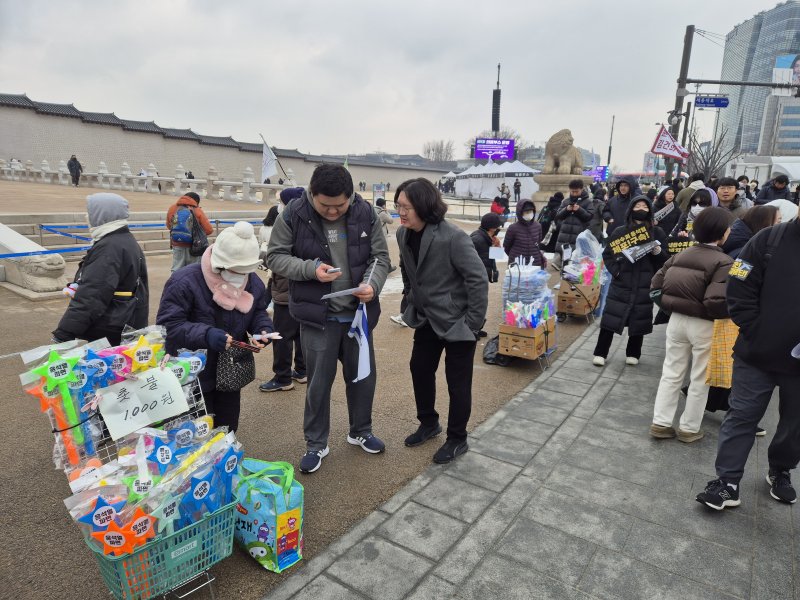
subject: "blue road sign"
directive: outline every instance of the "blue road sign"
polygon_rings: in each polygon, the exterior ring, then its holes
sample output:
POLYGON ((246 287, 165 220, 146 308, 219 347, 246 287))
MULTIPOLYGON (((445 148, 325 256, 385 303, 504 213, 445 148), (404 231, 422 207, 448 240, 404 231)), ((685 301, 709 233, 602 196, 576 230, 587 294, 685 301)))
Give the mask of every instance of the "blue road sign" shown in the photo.
POLYGON ((703 96, 697 95, 695 101, 696 108, 726 108, 729 104, 729 98, 722 96, 703 96))

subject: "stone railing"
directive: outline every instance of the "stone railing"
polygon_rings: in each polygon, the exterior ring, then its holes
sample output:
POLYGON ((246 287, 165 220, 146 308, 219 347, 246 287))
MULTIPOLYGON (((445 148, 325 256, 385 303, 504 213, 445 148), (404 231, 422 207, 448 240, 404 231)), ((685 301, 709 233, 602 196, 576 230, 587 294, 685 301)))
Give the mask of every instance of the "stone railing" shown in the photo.
MULTIPOLYGON (((101 161, 97 173, 82 172, 80 182, 85 186, 109 190, 120 190, 180 196, 188 192, 194 192, 204 198, 229 201, 261 203, 274 200, 276 193, 285 188, 294 185, 292 169, 287 170, 288 180, 285 184, 261 184, 256 182, 253 170, 249 166, 244 170, 241 181, 223 181, 214 166, 209 168, 205 179, 189 179, 185 177, 185 171, 182 165, 177 166, 173 177, 160 176, 152 163, 139 175, 134 175, 127 163, 123 163, 119 173, 110 173, 105 163, 101 161)), ((52 170, 47 160, 43 160, 37 169, 29 159, 24 164, 14 159, 9 163, 0 158, 0 179, 12 181, 52 184, 68 186, 73 183, 65 160, 60 161, 58 169, 52 170)))

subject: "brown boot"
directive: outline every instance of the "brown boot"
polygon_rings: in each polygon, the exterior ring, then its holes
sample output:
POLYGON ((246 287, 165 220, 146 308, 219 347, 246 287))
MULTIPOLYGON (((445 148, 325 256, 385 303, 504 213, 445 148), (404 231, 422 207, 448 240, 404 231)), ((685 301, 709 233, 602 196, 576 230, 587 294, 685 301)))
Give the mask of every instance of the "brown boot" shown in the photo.
POLYGON ((679 441, 686 443, 691 443, 699 440, 704 437, 704 431, 700 430, 696 432, 689 432, 678 429, 677 434, 679 441))
POLYGON ((651 424, 649 432, 652 437, 659 439, 667 439, 674 438, 676 435, 674 428, 669 426, 662 426, 655 424, 651 424))

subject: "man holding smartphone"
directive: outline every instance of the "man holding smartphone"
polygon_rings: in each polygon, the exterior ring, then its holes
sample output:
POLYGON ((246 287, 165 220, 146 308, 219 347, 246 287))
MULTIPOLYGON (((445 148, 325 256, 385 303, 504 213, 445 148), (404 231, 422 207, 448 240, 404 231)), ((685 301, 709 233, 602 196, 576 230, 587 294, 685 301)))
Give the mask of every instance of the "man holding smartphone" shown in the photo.
POLYGON ((385 445, 372 432, 371 418, 376 379, 374 353, 370 345, 370 375, 358 381, 359 343, 347 335, 360 302, 365 303, 370 332, 376 327, 380 312, 378 297, 388 274, 389 256, 385 235, 373 207, 354 192, 352 178, 342 165, 322 164, 315 169, 307 191, 287 206, 273 226, 266 263, 273 272, 290 280, 289 307, 291 316, 300 323, 301 341, 308 377, 304 421, 304 428, 307 450, 299 464, 300 472, 310 473, 319 469, 322 459, 329 453, 328 440, 330 425, 330 394, 339 360, 343 366, 350 425, 347 441, 371 454, 383 452, 385 445), (323 300, 321 296, 357 287, 354 293, 323 300))

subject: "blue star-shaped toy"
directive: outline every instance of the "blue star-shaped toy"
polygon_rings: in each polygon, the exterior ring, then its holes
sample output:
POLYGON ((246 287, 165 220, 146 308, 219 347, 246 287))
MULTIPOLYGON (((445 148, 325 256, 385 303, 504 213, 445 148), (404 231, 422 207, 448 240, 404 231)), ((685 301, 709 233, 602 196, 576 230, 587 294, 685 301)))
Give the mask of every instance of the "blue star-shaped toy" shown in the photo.
POLYGON ((168 434, 171 440, 174 440, 179 447, 190 446, 194 439, 196 430, 195 424, 191 421, 185 421, 176 427, 168 431, 168 434))
POLYGON ((116 377, 111 367, 115 358, 111 356, 99 356, 94 350, 90 349, 87 352, 83 362, 88 368, 96 369, 95 381, 99 387, 106 387, 112 384, 116 381, 116 377))
POLYGON ((213 506, 218 506, 218 501, 213 497, 217 496, 214 481, 214 471, 212 468, 208 473, 201 477, 191 477, 190 486, 184 497, 183 504, 189 513, 198 513, 203 514, 204 508, 209 512, 214 512, 213 506))
POLYGON ((231 445, 216 466, 224 492, 224 497, 223 502, 227 503, 232 501, 232 491, 233 477, 237 471, 243 455, 243 451, 237 451, 231 445))
POLYGON ((177 459, 176 448, 174 442, 165 443, 159 438, 155 438, 153 450, 146 458, 157 465, 159 472, 162 477, 171 464, 177 464, 177 459))
POLYGON ((102 496, 98 496, 92 509, 85 515, 77 520, 91 526, 93 532, 105 530, 114 519, 118 513, 127 502, 124 500, 114 503, 108 503, 102 496))

